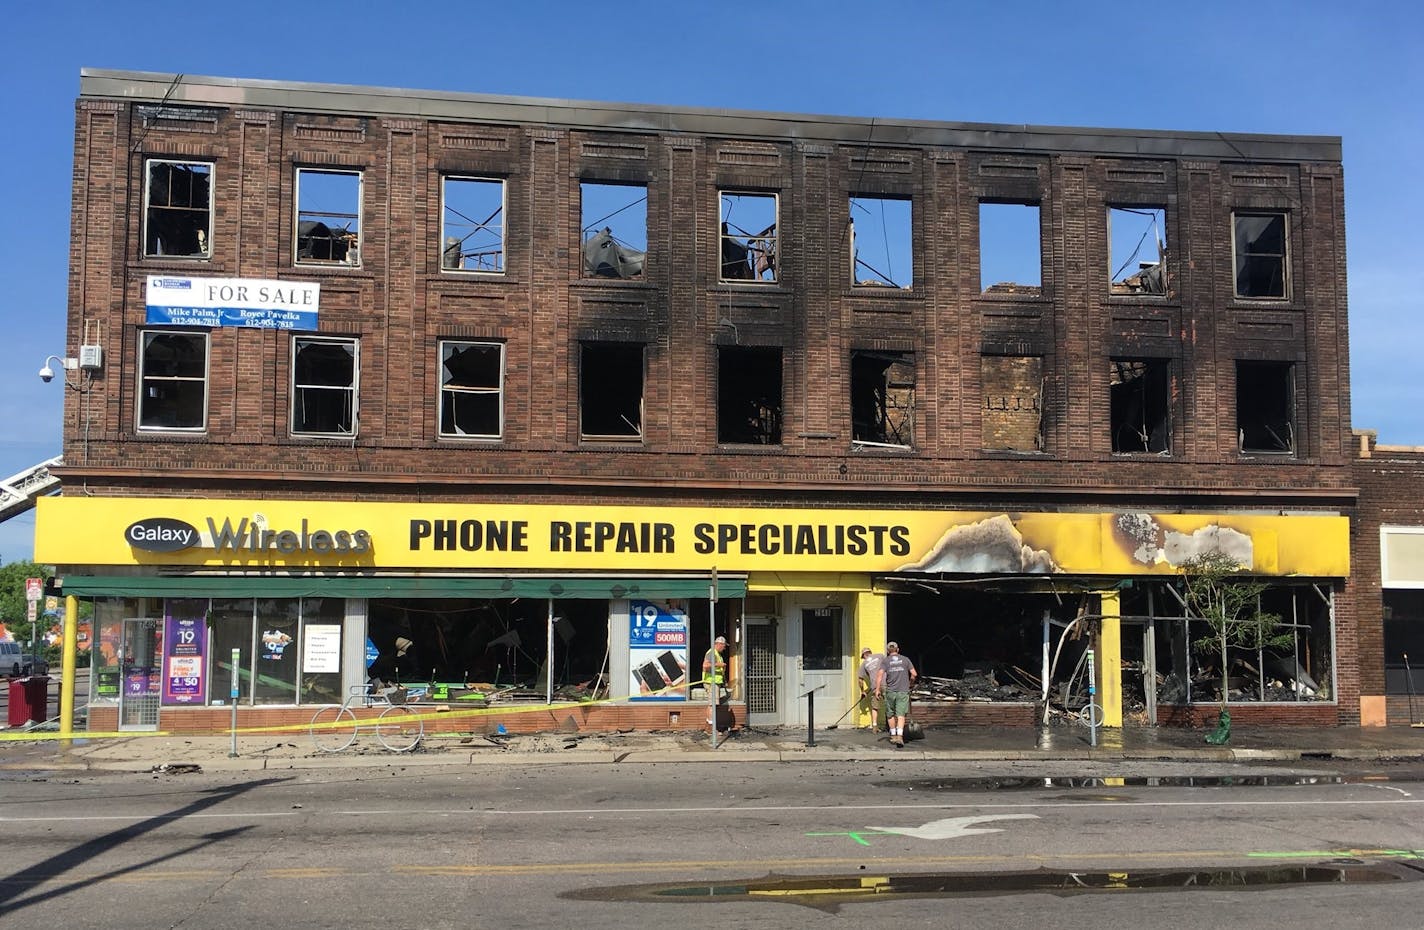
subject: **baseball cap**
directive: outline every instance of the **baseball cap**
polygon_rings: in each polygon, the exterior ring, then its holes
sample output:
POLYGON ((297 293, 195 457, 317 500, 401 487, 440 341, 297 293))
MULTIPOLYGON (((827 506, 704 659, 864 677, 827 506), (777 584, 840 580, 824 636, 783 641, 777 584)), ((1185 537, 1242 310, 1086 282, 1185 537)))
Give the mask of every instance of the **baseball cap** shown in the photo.
POLYGON ((715 638, 714 644, 727 644, 727 639, 723 636, 719 636, 715 638))
POLYGON ((863 648, 861 655, 864 656, 872 653, 874 651, 868 646, 863 648))
POLYGON ((898 650, 898 643, 894 642, 895 641, 891 641, 886 643, 886 649, 894 649, 898 650))

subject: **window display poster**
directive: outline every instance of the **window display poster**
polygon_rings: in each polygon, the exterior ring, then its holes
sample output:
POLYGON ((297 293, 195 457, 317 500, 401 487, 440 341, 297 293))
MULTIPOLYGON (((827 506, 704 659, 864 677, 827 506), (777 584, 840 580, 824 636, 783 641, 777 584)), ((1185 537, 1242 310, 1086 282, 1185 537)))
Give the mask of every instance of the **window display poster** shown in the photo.
POLYGON ((629 694, 631 700, 662 701, 686 701, 686 692, 689 639, 689 626, 686 611, 669 603, 660 604, 633 599, 630 603, 630 639, 629 643, 630 671, 629 694))
POLYGON ((303 653, 302 672, 307 673, 336 673, 340 671, 341 626, 333 624, 307 624, 303 630, 303 653))
POLYGON ((204 652, 206 640, 206 625, 203 617, 177 617, 170 614, 165 617, 164 648, 164 669, 162 703, 166 705, 180 704, 202 704, 204 700, 204 652))

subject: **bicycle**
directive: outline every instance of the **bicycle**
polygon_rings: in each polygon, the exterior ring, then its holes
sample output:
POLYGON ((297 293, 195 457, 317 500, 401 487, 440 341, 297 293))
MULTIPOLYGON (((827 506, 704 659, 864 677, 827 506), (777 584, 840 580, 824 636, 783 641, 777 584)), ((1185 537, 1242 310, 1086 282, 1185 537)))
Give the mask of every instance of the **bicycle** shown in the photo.
POLYGON ((424 737, 424 724, 414 709, 402 703, 393 703, 387 695, 374 691, 370 684, 351 687, 345 701, 339 706, 329 706, 319 709, 312 718, 309 731, 317 749, 332 753, 344 751, 354 743, 360 730, 368 726, 375 731, 376 738, 387 750, 399 753, 413 751, 424 737), (374 718, 359 719, 351 707, 369 708, 383 705, 385 709, 374 718))

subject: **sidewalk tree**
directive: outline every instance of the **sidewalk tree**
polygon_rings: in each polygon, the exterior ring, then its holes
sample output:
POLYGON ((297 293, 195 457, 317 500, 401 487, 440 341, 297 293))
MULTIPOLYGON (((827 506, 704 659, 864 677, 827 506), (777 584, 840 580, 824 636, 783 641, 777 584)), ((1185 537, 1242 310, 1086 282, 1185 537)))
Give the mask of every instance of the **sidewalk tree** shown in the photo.
MULTIPOLYGON (((0 621, 4 622, 15 641, 22 643, 24 649, 28 650, 31 642, 32 626, 28 619, 26 580, 33 577, 44 578, 47 582, 53 573, 49 568, 31 561, 16 561, 0 566, 0 621)), ((39 621, 42 629, 43 621, 39 621)))
POLYGON ((1281 616, 1261 610, 1260 596, 1270 585, 1241 576, 1244 567, 1232 557, 1220 551, 1210 551, 1184 561, 1180 565, 1185 584, 1185 601, 1188 617, 1203 622, 1208 632, 1193 642, 1194 650, 1204 655, 1216 655, 1221 671, 1220 701, 1224 712, 1229 688, 1230 650, 1234 648, 1248 650, 1257 655, 1258 686, 1264 699, 1264 654, 1266 650, 1286 647, 1291 644, 1291 635, 1280 631, 1281 616))

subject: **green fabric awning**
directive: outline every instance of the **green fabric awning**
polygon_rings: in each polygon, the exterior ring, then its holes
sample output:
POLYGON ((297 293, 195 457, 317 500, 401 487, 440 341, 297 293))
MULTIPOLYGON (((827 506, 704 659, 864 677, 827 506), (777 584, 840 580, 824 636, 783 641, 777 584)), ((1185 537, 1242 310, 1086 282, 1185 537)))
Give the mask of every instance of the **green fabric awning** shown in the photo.
MULTIPOLYGON (((346 576, 91 576, 63 575, 63 594, 81 596, 217 597, 350 597, 373 598, 555 598, 559 599, 684 598, 708 597, 710 578, 532 577, 451 577, 441 576, 395 577, 346 576)), ((718 577, 718 598, 738 598, 746 596, 746 579, 718 577)))

